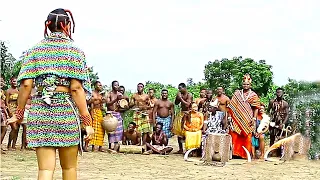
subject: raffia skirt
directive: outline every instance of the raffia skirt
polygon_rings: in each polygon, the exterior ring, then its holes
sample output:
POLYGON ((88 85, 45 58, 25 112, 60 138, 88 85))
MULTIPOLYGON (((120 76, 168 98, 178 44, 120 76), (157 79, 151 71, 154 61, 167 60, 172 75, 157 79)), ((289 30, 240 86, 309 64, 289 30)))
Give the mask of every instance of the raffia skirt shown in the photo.
POLYGON ((54 94, 50 105, 46 104, 41 97, 37 96, 33 97, 31 105, 28 116, 27 125, 27 146, 31 148, 40 147, 67 147, 79 145, 80 141, 80 125, 78 119, 78 112, 74 105, 74 104, 69 93, 61 93, 59 92, 54 94))

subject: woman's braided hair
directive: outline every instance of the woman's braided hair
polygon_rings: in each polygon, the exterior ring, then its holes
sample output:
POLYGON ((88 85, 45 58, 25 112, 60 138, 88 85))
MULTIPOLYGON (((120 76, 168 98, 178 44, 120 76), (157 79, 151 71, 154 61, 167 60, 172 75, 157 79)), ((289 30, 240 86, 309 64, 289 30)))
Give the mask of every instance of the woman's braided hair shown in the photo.
POLYGON ((59 8, 60 9, 56 9, 49 13, 49 14, 46 21, 45 22, 45 28, 44 33, 45 39, 48 35, 47 30, 48 29, 52 32, 62 31, 68 35, 71 40, 71 32, 74 33, 75 25, 74 19, 70 10, 59 8), (72 23, 73 27, 72 26, 72 31, 68 32, 68 31, 66 28, 66 26, 70 23, 72 23), (71 18, 72 21, 70 21, 70 16, 71 18))

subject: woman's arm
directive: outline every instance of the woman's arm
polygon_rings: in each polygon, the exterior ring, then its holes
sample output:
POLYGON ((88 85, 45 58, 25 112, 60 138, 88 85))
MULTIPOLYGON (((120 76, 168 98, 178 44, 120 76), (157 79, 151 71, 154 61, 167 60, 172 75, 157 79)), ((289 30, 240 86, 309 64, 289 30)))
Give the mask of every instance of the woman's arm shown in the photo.
MULTIPOLYGON (((76 79, 71 79, 71 83, 70 88, 72 97, 79 111, 80 117, 82 116, 85 117, 90 116, 90 114, 87 107, 86 100, 86 95, 84 89, 83 89, 81 81, 80 81, 76 79)), ((92 123, 90 118, 90 123, 89 121, 83 122, 85 126, 91 126, 92 123)))
POLYGON ((33 79, 25 79, 23 80, 22 81, 19 89, 18 100, 18 107, 16 108, 23 109, 24 109, 30 96, 33 86, 33 79))

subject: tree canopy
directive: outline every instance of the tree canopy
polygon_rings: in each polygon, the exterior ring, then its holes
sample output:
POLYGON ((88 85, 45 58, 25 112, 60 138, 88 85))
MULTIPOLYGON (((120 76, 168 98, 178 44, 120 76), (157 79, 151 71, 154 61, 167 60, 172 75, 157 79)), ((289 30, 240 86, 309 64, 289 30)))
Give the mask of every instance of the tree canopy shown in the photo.
POLYGON ((252 81, 252 87, 257 94, 261 96, 267 95, 269 89, 273 84, 273 77, 272 66, 267 64, 265 60, 261 60, 257 62, 250 58, 242 59, 241 55, 240 57, 234 57, 233 59, 229 59, 225 58, 221 60, 216 60, 212 62, 208 62, 205 66, 204 73, 205 78, 210 88, 215 88, 221 86, 225 88, 225 92, 230 97, 235 90, 240 88, 242 83, 243 77, 246 73, 250 74, 252 81))
POLYGON ((18 76, 21 68, 22 62, 13 57, 14 56, 10 53, 9 52, 5 42, 4 41, 0 41, 0 51, 1 69, 1 77, 3 77, 6 83, 6 87, 4 88, 8 88, 10 83, 10 78, 18 76))

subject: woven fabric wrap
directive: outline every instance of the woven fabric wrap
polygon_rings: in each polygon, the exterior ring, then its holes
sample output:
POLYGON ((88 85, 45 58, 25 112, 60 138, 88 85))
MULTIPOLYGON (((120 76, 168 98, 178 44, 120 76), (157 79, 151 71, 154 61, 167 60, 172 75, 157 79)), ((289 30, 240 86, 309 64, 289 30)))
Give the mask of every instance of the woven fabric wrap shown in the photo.
POLYGON ((21 57, 23 63, 17 80, 20 82, 24 79, 34 79, 40 75, 49 74, 53 74, 63 78, 67 78, 76 79, 82 81, 83 87, 90 97, 92 93, 88 69, 86 63, 84 52, 73 44, 73 41, 71 40, 61 32, 55 32, 50 34, 47 38, 41 41, 27 51, 25 51, 21 57))
POLYGON ((205 138, 204 143, 204 160, 211 163, 213 155, 217 152, 220 154, 221 158, 221 162, 228 162, 230 158, 231 154, 231 145, 232 141, 231 140, 231 136, 228 134, 210 134, 205 138))
POLYGON ((108 137, 109 143, 113 143, 121 141, 123 136, 123 120, 121 115, 120 112, 118 112, 112 111, 112 115, 117 118, 118 122, 117 127, 115 131, 116 132, 110 133, 109 133, 108 137))
POLYGON ((79 128, 77 120, 77 116, 74 111, 72 105, 68 102, 72 102, 70 94, 66 93, 55 93, 53 97, 51 105, 46 104, 41 97, 35 96, 32 100, 32 105, 29 111, 27 123, 28 126, 27 131, 27 146, 32 148, 37 147, 68 147, 72 146, 79 145, 80 141, 80 135, 79 128))

